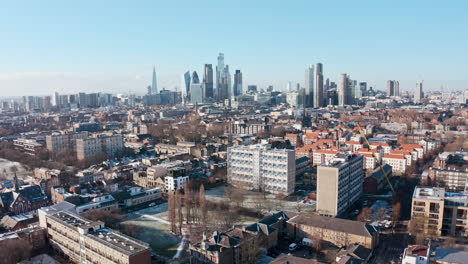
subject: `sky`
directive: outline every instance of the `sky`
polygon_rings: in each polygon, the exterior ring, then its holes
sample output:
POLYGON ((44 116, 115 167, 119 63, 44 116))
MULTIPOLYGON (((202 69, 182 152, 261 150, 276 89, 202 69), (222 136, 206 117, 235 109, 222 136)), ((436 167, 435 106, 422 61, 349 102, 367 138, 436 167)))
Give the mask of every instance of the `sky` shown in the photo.
POLYGON ((353 80, 366 81, 377 89, 385 89, 386 80, 400 80, 400 90, 413 91, 417 81, 424 80, 424 90, 439 90, 442 85, 445 90, 468 89, 468 1, 418 1, 321 1, 315 0, 293 1, 262 0, 210 1, 149 1, 89 0, 71 1, 0 1, 0 96, 49 95, 55 91, 62 93, 91 92, 132 93, 143 94, 151 83, 153 64, 158 74, 158 88, 174 89, 181 86, 181 75, 188 70, 196 70, 201 77, 204 63, 216 64, 217 53, 223 52, 232 75, 235 69, 242 70, 244 86, 256 84, 262 87, 272 84, 278 90, 285 89, 288 81, 304 84, 305 67, 318 62, 323 63, 324 75, 332 81, 337 80, 340 73, 348 73, 353 80))

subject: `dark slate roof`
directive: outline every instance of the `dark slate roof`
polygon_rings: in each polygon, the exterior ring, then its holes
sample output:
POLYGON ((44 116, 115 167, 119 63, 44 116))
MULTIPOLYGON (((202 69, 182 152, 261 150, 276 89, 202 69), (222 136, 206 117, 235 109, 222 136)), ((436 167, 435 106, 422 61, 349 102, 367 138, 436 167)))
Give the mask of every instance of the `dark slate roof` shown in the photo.
POLYGON ((32 204, 47 201, 47 197, 44 193, 42 189, 39 185, 30 185, 32 186, 27 186, 22 188, 17 192, 32 204))
POLYGON ((111 194, 114 198, 115 200, 119 201, 123 201, 128 199, 131 198, 130 192, 126 191, 117 191, 119 192, 115 192, 111 194))
POLYGON ((309 158, 304 156, 305 157, 302 157, 298 159, 295 160, 296 165, 299 164, 304 163, 302 162, 306 162, 310 160, 309 158))
POLYGON ((5 193, 0 193, 0 199, 4 207, 6 207, 10 206, 13 201, 14 201, 13 192, 7 192, 5 193))
POLYGON ((342 249, 338 254, 338 256, 350 256, 357 259, 361 260, 365 260, 370 256, 371 252, 371 250, 363 246, 358 244, 355 244, 350 246, 346 249, 342 249))

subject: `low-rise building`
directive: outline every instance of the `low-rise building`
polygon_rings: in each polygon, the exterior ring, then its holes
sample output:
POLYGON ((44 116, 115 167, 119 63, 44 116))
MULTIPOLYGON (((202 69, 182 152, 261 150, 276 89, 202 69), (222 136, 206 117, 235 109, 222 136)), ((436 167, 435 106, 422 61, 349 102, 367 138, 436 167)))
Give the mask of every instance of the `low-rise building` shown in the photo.
POLYGON ((402 263, 407 264, 429 264, 430 256, 430 249, 428 246, 422 245, 409 245, 404 251, 402 259, 402 263))
POLYGON ((150 249, 147 244, 124 235, 105 227, 103 222, 89 220, 67 211, 59 211, 53 209, 44 208, 39 211, 40 226, 46 229, 49 243, 54 250, 74 263, 111 263, 134 264, 151 263, 150 249))
POLYGON ((468 236, 468 194, 450 192, 446 192, 444 188, 435 187, 429 188, 417 187, 414 191, 412 203, 412 211, 411 224, 416 232, 424 234, 428 236, 468 236))
POLYGON ((304 238, 324 240, 334 244, 339 247, 348 246, 354 244, 358 244, 370 249, 373 249, 378 243, 379 233, 377 227, 371 225, 356 221, 317 215, 311 215, 299 214, 299 215, 292 217, 287 221, 288 225, 288 232, 290 237, 296 239, 300 239, 304 238))

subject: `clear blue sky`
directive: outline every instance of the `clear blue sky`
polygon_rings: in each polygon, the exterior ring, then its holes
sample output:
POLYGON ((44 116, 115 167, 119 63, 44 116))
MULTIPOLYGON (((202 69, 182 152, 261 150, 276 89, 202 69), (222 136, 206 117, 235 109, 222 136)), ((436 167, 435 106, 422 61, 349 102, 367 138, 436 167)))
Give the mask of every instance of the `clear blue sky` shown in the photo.
POLYGON ((128 92, 144 93, 151 80, 152 65, 156 65, 159 88, 180 86, 181 74, 188 69, 202 72, 204 63, 216 64, 217 52, 225 52, 225 63, 230 65, 231 73, 236 69, 242 69, 245 84, 273 85, 283 90, 288 80, 303 83, 306 65, 323 62, 325 76, 335 81, 340 73, 349 73, 354 80, 366 81, 378 88, 384 88, 386 79, 400 80, 402 90, 413 90, 415 82, 424 79, 426 89, 439 89, 440 85, 446 85, 450 89, 468 89, 468 1, 318 1, 314 0, 296 1, 156 1, 46 1, 32 1, 2 1, 0 12, 0 95, 50 94, 54 90, 65 93, 81 91, 128 92))

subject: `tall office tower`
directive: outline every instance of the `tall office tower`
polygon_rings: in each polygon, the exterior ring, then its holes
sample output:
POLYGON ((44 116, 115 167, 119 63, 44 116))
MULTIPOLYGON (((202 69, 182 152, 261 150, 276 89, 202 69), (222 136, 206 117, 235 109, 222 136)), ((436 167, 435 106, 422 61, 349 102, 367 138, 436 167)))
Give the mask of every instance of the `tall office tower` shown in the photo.
POLYGON ((153 67, 152 83, 151 90, 152 94, 157 94, 158 92, 157 87, 157 83, 156 74, 155 67, 153 67))
POLYGON ((54 93, 51 99, 51 103, 53 106, 60 107, 60 103, 59 96, 58 92, 54 92, 54 93))
POLYGON ((247 146, 236 146, 228 148, 227 155, 227 179, 230 184, 239 188, 250 190, 258 190, 269 193, 289 195, 294 192, 296 168, 295 159, 295 151, 288 149, 274 149, 267 145, 251 145, 247 146))
POLYGON ((147 88, 147 95, 150 95, 151 93, 151 85, 148 85, 147 88))
POLYGON ((422 98, 424 97, 423 88, 423 82, 417 82, 416 85, 416 87, 414 95, 414 102, 416 103, 420 103, 422 98))
POLYGON ((355 96, 354 94, 355 88, 357 85, 357 81, 355 80, 351 80, 348 75, 348 82, 346 95, 347 95, 346 103, 347 105, 351 105, 355 103, 355 96))
POLYGON ((199 84, 200 82, 200 80, 196 71, 193 71, 191 81, 192 84, 199 84))
POLYGON ((190 92, 191 79, 190 72, 188 71, 183 74, 183 78, 182 83, 183 90, 182 92, 186 95, 184 96, 189 96, 190 92))
POLYGON ((387 92, 387 96, 393 96, 394 92, 394 81, 392 80, 387 80, 386 91, 387 92))
POLYGON ((238 96, 242 95, 243 91, 242 86, 242 74, 240 70, 236 70, 234 76, 233 94, 233 95, 237 97, 238 96))
POLYGON ((364 179, 363 160, 363 156, 361 155, 354 156, 342 154, 338 154, 329 164, 323 164, 318 166, 317 171, 317 211, 319 214, 333 217, 341 215, 361 197, 363 188, 362 187, 364 179))
POLYGON ((323 66, 320 62, 315 65, 314 75, 313 96, 313 107, 317 108, 323 106, 323 87, 324 83, 323 76, 323 66))
POLYGON ((399 81, 394 81, 394 96, 400 96, 399 85, 399 81))
POLYGON ((221 75, 224 69, 224 54, 220 52, 217 58, 216 75, 216 88, 218 97, 218 101, 224 99, 221 99, 221 93, 222 95, 221 86, 221 75))
POLYGON ((314 89, 314 67, 315 66, 311 65, 306 69, 305 74, 305 90, 304 107, 313 107, 314 89))
POLYGON ((204 74, 203 81, 205 88, 205 97, 208 98, 212 98, 214 97, 213 90, 213 73, 212 64, 205 64, 204 69, 204 74))
POLYGON ((359 85, 362 97, 363 96, 367 96, 367 82, 360 82, 359 85))
POLYGON ((400 95, 399 90, 399 82, 395 80, 388 80, 387 83, 387 96, 391 97, 392 96, 398 96, 400 95))
POLYGON ((288 81, 286 88, 287 93, 288 92, 291 92, 292 91, 291 82, 292 81, 288 81))
POLYGON ((337 89, 338 95, 338 104, 339 106, 343 106, 348 104, 347 100, 348 96, 347 94, 348 90, 348 86, 349 78, 347 74, 343 73, 344 74, 340 74, 340 76, 338 84, 338 91, 337 89))
POLYGON ((191 84, 190 93, 190 102, 195 105, 195 104, 199 104, 203 103, 204 95, 204 84, 202 83, 193 83, 191 84))
POLYGON ((230 66, 226 65, 220 74, 220 81, 218 91, 218 100, 220 101, 224 101, 225 99, 229 99, 231 95, 231 79, 229 71, 229 67, 230 66))

